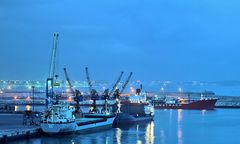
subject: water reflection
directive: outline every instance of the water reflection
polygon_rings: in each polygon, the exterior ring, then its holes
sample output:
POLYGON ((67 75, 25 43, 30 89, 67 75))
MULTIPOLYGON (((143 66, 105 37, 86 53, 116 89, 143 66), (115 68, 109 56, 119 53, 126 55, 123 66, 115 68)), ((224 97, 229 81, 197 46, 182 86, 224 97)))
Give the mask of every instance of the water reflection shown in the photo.
POLYGON ((133 125, 116 128, 111 128, 107 130, 101 130, 103 131, 96 130, 90 133, 77 134, 68 136, 52 137, 45 136, 28 140, 23 140, 15 142, 15 144, 46 144, 50 143, 59 144, 126 144, 136 144, 140 143, 145 144, 183 144, 187 143, 194 144, 200 144, 212 142, 217 143, 240 143, 239 133, 240 125, 240 116, 239 118, 240 110, 216 109, 215 111, 195 110, 157 110, 155 114, 154 122, 137 124, 133 125))
POLYGON ((178 109, 177 112, 177 118, 178 124, 180 124, 182 120, 182 109, 178 109))
POLYGON ((116 128, 116 138, 117 144, 121 144, 122 130, 120 128, 116 128))
POLYGON ((178 144, 183 144, 183 132, 181 127, 182 117, 182 109, 178 109, 177 112, 177 136, 178 144))
POLYGON ((207 110, 201 110, 202 116, 203 117, 204 117, 207 110))
POLYGON ((40 143, 43 144, 53 143, 58 144, 106 144, 119 143, 114 140, 115 139, 117 138, 114 138, 114 130, 112 129, 108 129, 104 130, 97 130, 89 132, 79 133, 78 134, 66 135, 49 137, 47 136, 41 137, 41 139, 40 143))
POLYGON ((183 144, 183 133, 180 125, 178 125, 177 132, 177 139, 178 137, 177 141, 178 139, 178 144, 183 144))
POLYGON ((165 140, 166 135, 165 137, 165 132, 162 128, 160 131, 160 136, 161 144, 165 144, 166 143, 165 140))
POLYGON ((147 144, 153 144, 154 142, 154 122, 150 122, 147 126, 146 131, 146 135, 145 140, 147 144))
POLYGON ((116 143, 119 144, 127 142, 133 144, 153 144, 154 142, 154 122, 148 122, 144 123, 132 125, 121 126, 121 127, 115 129, 116 135, 116 143))

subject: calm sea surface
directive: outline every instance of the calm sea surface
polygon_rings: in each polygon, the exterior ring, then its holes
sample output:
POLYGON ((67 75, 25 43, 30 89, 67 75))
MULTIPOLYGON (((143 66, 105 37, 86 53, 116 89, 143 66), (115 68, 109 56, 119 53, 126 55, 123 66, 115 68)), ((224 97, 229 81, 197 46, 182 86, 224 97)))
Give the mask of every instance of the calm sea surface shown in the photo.
POLYGON ((126 144, 192 144, 240 144, 240 109, 217 109, 212 111, 198 110, 155 110, 155 117, 153 122, 149 122, 116 128, 99 131, 83 134, 79 134, 60 136, 51 137, 43 136, 39 138, 33 138, 29 140, 24 140, 13 143, 16 144, 81 144, 126 144))

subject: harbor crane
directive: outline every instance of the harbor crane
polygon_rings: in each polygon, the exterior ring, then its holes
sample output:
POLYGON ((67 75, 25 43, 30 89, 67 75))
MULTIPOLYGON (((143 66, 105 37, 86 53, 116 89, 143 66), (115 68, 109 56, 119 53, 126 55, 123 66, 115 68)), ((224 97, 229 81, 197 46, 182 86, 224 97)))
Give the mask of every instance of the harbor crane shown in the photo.
POLYGON ((76 89, 74 89, 70 79, 67 71, 65 67, 64 69, 64 73, 70 89, 71 93, 75 94, 74 95, 74 100, 76 103, 75 109, 76 108, 75 114, 81 114, 82 113, 80 108, 80 104, 79 104, 81 100, 82 102, 83 98, 83 97, 80 91, 76 89))
POLYGON ((55 32, 54 35, 53 42, 53 46, 51 58, 50 65, 49 73, 49 77, 47 78, 46 87, 46 101, 45 99, 46 108, 48 108, 48 105, 50 100, 53 96, 54 95, 53 92, 53 86, 59 86, 59 83, 56 82, 56 84, 53 83, 54 75, 56 78, 57 80, 57 75, 55 76, 56 61, 56 56, 58 44, 58 41, 59 33, 55 32))
POLYGON ((87 81, 89 86, 89 91, 91 98, 93 101, 93 106, 92 104, 93 110, 92 108, 91 112, 97 112, 98 111, 96 105, 96 100, 98 96, 98 94, 96 90, 92 88, 92 84, 89 73, 88 68, 89 67, 85 67, 87 81))
POLYGON ((132 76, 133 72, 130 72, 130 73, 126 81, 122 87, 122 90, 120 92, 121 95, 124 91, 132 76))
POLYGON ((69 86, 71 93, 73 93, 75 96, 75 90, 74 90, 71 82, 68 74, 66 68, 62 69, 64 70, 64 73, 69 86))
POLYGON ((120 96, 124 91, 131 78, 133 73, 131 71, 126 81, 122 87, 121 91, 118 90, 120 89, 116 89, 114 92, 114 94, 113 94, 115 99, 119 99, 120 96))
POLYGON ((133 73, 131 71, 126 81, 122 87, 121 91, 119 93, 119 89, 117 89, 115 90, 113 95, 116 101, 117 111, 115 112, 120 113, 121 111, 121 103, 120 96, 124 91, 131 78, 133 73))
POLYGON ((88 72, 88 67, 85 67, 86 76, 89 88, 89 92, 91 95, 93 90, 92 89, 92 83, 90 79, 89 70, 88 72))
POLYGON ((123 76, 124 72, 121 72, 121 73, 113 87, 109 93, 110 97, 116 89, 118 85, 121 80, 122 76, 123 76))
POLYGON ((82 94, 81 93, 79 90, 73 88, 73 86, 70 79, 67 71, 65 67, 64 69, 64 73, 69 86, 71 93, 75 94, 74 95, 74 96, 78 96, 82 94))
POLYGON ((49 78, 53 78, 55 75, 56 61, 56 56, 57 52, 58 42, 59 33, 55 32, 54 35, 53 42, 53 46, 51 58, 50 65, 49 78))
POLYGON ((104 113, 109 112, 108 104, 108 100, 110 96, 114 93, 115 90, 118 90, 116 89, 122 77, 124 72, 121 72, 121 73, 113 87, 109 93, 109 89, 105 89, 103 93, 103 97, 105 101, 104 106, 101 112, 104 113))

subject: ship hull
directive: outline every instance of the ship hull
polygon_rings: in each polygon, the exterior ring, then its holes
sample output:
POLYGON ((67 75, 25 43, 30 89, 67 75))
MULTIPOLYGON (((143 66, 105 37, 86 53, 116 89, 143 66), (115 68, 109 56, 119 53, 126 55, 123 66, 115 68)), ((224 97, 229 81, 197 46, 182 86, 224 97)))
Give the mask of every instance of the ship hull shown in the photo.
POLYGON ((52 135, 60 133, 71 133, 75 132, 77 128, 77 125, 74 121, 73 123, 59 124, 42 123, 41 122, 41 127, 42 131, 50 135, 52 135))
POLYGON ((59 123, 55 124, 45 123, 41 123, 41 128, 43 131, 44 132, 50 135, 63 134, 67 134, 72 133, 79 132, 87 130, 89 130, 97 128, 107 127, 111 127, 115 118, 116 117, 111 117, 113 118, 101 119, 93 119, 85 120, 87 119, 82 120, 78 120, 74 122, 70 123, 61 124, 59 123))
POLYGON ((154 116, 153 115, 149 115, 135 116, 131 115, 127 113, 119 113, 116 117, 113 123, 113 125, 117 126, 117 125, 132 124, 140 122, 152 121, 154 116))
POLYGON ((217 99, 202 99, 204 100, 199 100, 193 101, 189 103, 185 104, 157 104, 153 107, 156 109, 205 109, 210 110, 214 109, 215 105, 217 101, 217 99))

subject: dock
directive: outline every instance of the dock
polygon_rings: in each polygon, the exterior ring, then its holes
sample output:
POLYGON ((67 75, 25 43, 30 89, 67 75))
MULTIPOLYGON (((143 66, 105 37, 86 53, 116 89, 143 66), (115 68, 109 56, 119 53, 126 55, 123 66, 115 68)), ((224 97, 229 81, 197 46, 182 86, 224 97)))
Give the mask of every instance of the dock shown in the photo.
POLYGON ((22 139, 31 138, 36 136, 40 136, 41 132, 40 126, 30 125, 23 125, 23 114, 18 114, 0 113, 0 143, 6 143, 18 139, 22 139))

